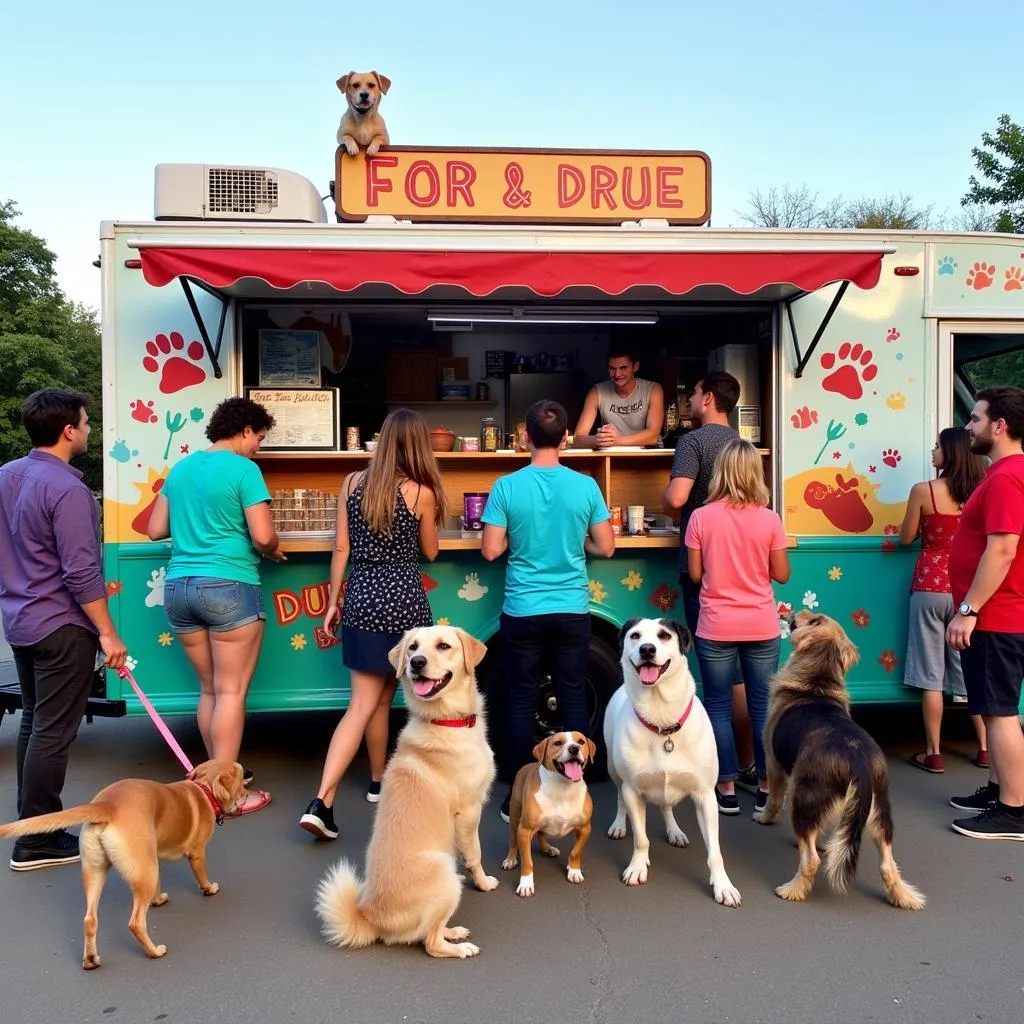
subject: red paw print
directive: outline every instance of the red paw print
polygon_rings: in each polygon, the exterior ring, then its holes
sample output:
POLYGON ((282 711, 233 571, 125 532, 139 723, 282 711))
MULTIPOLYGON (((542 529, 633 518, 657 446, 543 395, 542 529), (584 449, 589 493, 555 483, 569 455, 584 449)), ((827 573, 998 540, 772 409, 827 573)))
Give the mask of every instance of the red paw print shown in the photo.
POLYGON ((806 429, 818 423, 818 412, 815 410, 810 410, 808 406, 804 406, 791 415, 791 421, 793 426, 797 429, 806 429))
POLYGON ((967 286, 978 290, 982 290, 991 286, 993 282, 996 272, 996 266, 982 262, 975 262, 969 272, 966 281, 967 286))
POLYGON ((159 390, 165 394, 172 394, 201 383, 206 379, 207 373, 198 363, 204 353, 203 345, 197 341, 191 341, 186 351, 184 339, 180 333, 174 331, 169 335, 159 334, 145 345, 147 354, 142 361, 143 368, 151 373, 160 372, 159 390))
POLYGON ((1009 291, 1020 290, 1024 289, 1024 272, 1018 267, 1011 267, 1005 271, 1005 279, 1004 290, 1009 291))
POLYGON ((883 451, 881 455, 883 463, 891 468, 896 468, 902 460, 902 456, 899 450, 890 448, 883 451))
POLYGON ((824 370, 830 371, 822 382, 822 388, 827 391, 839 394, 852 400, 859 400, 863 395, 862 381, 869 382, 877 376, 878 367, 873 363, 873 352, 859 343, 853 344, 844 341, 836 352, 828 352, 821 355, 820 364, 824 370))
POLYGON ((901 337, 901 333, 895 328, 890 328, 886 335, 886 341, 890 343, 897 341, 901 337))
POLYGON ((153 408, 155 402, 151 401, 145 401, 141 398, 130 403, 130 409, 132 418, 142 423, 147 424, 157 422, 158 417, 153 408))

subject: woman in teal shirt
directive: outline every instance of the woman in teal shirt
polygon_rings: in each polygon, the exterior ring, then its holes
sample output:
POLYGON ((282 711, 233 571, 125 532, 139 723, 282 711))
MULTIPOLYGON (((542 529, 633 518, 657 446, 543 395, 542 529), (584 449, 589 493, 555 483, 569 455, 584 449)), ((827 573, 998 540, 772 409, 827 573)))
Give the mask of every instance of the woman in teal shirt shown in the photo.
MULTIPOLYGON (((258 570, 260 556, 285 561, 269 510, 270 495, 258 466, 252 460, 275 420, 262 405, 241 397, 222 402, 212 413, 206 432, 212 446, 188 456, 172 468, 154 506, 147 532, 153 541, 170 537, 172 554, 165 578, 164 605, 167 617, 198 677, 201 691, 197 712, 198 725, 209 759, 237 762, 244 728, 245 699, 260 653, 265 617, 258 570)), ((249 813, 266 807, 271 798, 267 791, 249 790, 233 814, 249 813)))

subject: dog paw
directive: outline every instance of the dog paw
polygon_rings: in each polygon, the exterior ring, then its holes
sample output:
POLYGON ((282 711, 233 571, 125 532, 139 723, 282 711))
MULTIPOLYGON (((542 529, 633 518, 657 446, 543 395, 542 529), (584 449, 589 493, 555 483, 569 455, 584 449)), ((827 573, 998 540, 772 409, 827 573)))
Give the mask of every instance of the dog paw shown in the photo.
POLYGON ((617 818, 607 831, 608 837, 614 839, 623 839, 626 835, 626 827, 624 821, 620 822, 617 818))
POLYGON ((160 907, 164 905, 168 902, 169 898, 167 892, 161 892, 155 896, 151 903, 151 907, 160 907))
POLYGON ((84 956, 82 964, 83 970, 93 970, 98 969, 101 965, 101 958, 98 953, 84 956))
POLYGON ((349 156, 354 157, 358 155, 358 146, 355 141, 349 138, 346 138, 343 143, 349 156))
POLYGON ((689 840, 682 828, 668 832, 667 839, 670 845, 680 848, 685 848, 689 846, 689 840))
POLYGON ((753 821, 762 825, 772 825, 775 819, 775 815, 769 816, 766 810, 755 810, 752 815, 753 821))
POLYGON ((459 958, 471 958, 480 955, 480 948, 474 944, 469 942, 462 942, 452 946, 459 958))
POLYGON ((535 891, 534 882, 534 876, 531 874, 524 874, 521 877, 516 890, 517 895, 524 898, 528 898, 534 895, 535 891))
POLYGON ((509 871, 514 869, 518 864, 518 857, 510 856, 503 860, 501 865, 503 870, 509 871))
POLYGON ((203 890, 205 896, 212 896, 217 894, 220 890, 219 883, 211 882, 208 888, 203 890))
POLYGON ((714 893, 716 902, 727 907, 735 908, 741 906, 741 893, 726 879, 724 883, 713 883, 714 893))
POLYGON ((151 958, 161 958, 166 955, 167 949, 166 945, 161 944, 154 947, 154 952, 149 954, 151 958))
POLYGON ((380 146, 379 140, 375 139, 367 146, 366 153, 367 157, 372 157, 376 155, 379 150, 380 146))
POLYGON ((480 880, 475 880, 474 884, 479 891, 488 892, 496 889, 499 885, 499 881, 495 876, 486 875, 480 880))
POLYGON ((552 858, 557 858, 560 854, 560 849, 549 844, 545 844, 541 849, 541 852, 546 856, 552 858))
POLYGON ((623 872, 622 877, 623 882, 629 886, 633 886, 646 884, 648 875, 649 860, 645 858, 638 859, 634 858, 623 872))
POLYGON ((805 900, 807 896, 806 888, 802 884, 789 882, 775 888, 775 894, 781 898, 789 901, 800 902, 805 900))
POLYGON ((581 884, 584 880, 584 876, 582 870, 577 868, 573 868, 569 867, 567 871, 567 879, 570 883, 577 884, 581 884))
POLYGON ((465 940, 469 938, 471 934, 470 929, 460 926, 454 926, 456 927, 446 928, 444 932, 444 938, 449 941, 457 942, 465 940))

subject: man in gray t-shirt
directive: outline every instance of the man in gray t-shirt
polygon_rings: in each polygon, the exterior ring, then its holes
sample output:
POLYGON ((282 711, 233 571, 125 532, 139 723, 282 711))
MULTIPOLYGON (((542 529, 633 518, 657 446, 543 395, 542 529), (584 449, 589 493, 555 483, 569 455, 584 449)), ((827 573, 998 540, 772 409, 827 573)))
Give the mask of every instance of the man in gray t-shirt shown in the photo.
POLYGON ((621 446, 639 446, 659 445, 664 421, 664 395, 661 384, 635 377, 640 364, 630 352, 613 350, 608 355, 609 380, 596 385, 589 390, 574 432, 574 447, 603 449, 621 446), (599 416, 603 424, 597 432, 592 432, 599 416))

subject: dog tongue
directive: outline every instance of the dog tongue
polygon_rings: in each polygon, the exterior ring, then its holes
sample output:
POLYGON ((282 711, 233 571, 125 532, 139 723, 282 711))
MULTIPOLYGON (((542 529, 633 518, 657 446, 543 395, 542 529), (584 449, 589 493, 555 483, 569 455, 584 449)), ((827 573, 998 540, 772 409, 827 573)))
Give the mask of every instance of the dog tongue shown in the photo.
POLYGON ((564 773, 566 778, 573 782, 580 781, 582 777, 582 768, 579 763, 570 761, 565 763, 564 768, 564 773))
POLYGON ((416 695, 423 697, 429 695, 435 684, 435 680, 425 679, 413 681, 413 688, 416 695))
POLYGON ((658 681, 660 670, 660 666, 645 664, 640 667, 639 674, 641 681, 645 684, 650 685, 658 681))

